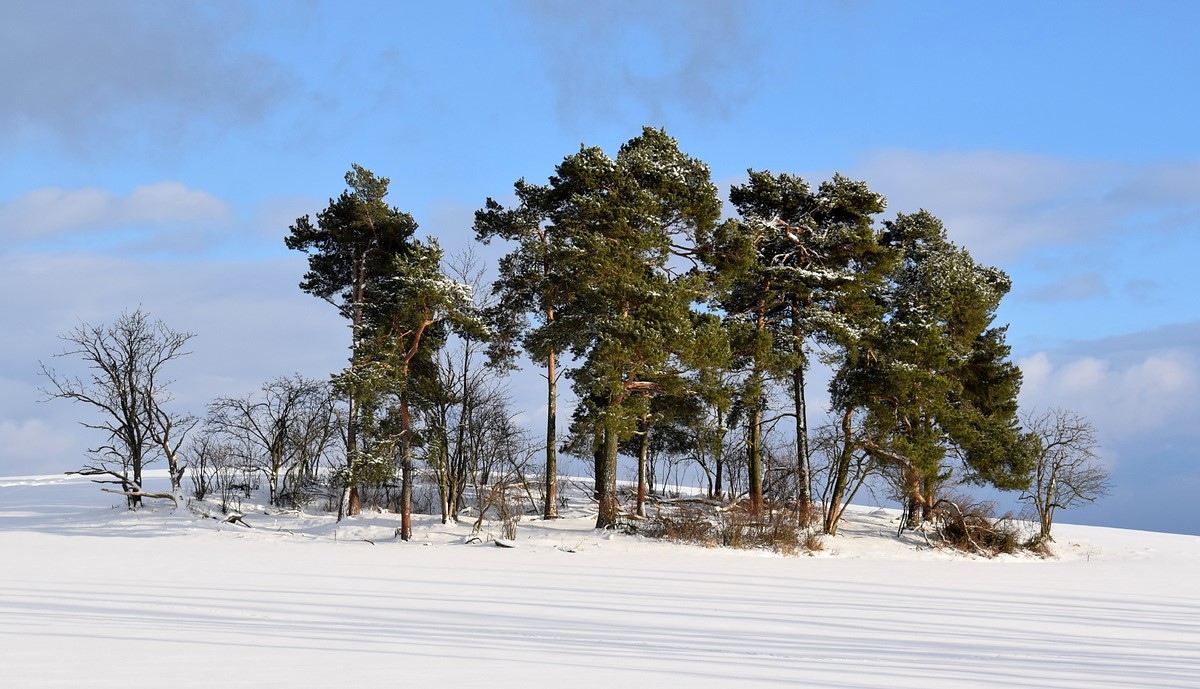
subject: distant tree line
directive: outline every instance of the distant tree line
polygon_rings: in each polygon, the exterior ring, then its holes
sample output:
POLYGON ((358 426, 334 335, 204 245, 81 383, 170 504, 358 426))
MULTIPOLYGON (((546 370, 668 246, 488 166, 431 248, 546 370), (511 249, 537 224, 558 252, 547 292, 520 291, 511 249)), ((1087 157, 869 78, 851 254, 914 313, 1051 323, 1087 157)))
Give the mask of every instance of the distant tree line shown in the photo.
POLYGON ((333 305, 351 326, 348 365, 325 382, 285 376, 249 395, 216 399, 184 451, 181 443, 198 419, 171 417, 159 367, 180 355, 191 334, 178 334, 138 312, 123 315, 113 329, 82 327, 64 337, 98 371, 89 384, 44 368, 50 396, 86 401, 103 411, 106 440, 87 468, 117 482, 134 508, 142 497, 141 468, 151 452, 167 456, 177 494, 186 452, 197 495, 220 494, 226 506, 244 486, 264 480, 273 504, 302 505, 323 494, 342 517, 372 504, 401 513, 401 538, 410 539, 415 486, 431 491, 444 520, 456 520, 470 495, 482 502, 490 486, 522 486, 547 520, 558 516, 559 451, 587 459, 593 470, 598 529, 644 515, 674 465, 698 466, 709 500, 739 503, 751 518, 788 509, 802 526, 835 534, 845 507, 870 480, 890 487, 911 526, 934 517, 954 484, 978 484, 1019 493, 1036 511, 1047 540, 1055 509, 1103 495, 1108 478, 1095 462, 1095 435, 1087 421, 1062 410, 1023 419, 1017 412, 1021 376, 994 316, 1011 280, 950 241, 941 220, 925 211, 881 219, 887 201, 863 182, 836 175, 816 186, 794 175, 755 170, 728 195, 737 217, 726 218, 706 164, 684 153, 665 131, 647 128, 612 155, 586 145, 562 160, 541 185, 518 180, 509 205, 489 198, 475 216, 475 237, 507 246, 490 290, 473 255, 446 261, 435 238, 419 239, 414 217, 386 203, 389 180, 355 164, 345 177, 347 188, 314 217, 297 218, 285 240, 288 247, 307 253, 309 268, 299 287, 333 305), (546 432, 539 438, 518 426, 505 388, 524 353, 546 383, 546 432), (831 368, 829 421, 811 429, 806 399, 813 361, 831 368), (558 436, 560 384, 566 376, 576 401, 565 436, 558 436), (618 456, 637 462, 626 505, 618 488, 618 456))

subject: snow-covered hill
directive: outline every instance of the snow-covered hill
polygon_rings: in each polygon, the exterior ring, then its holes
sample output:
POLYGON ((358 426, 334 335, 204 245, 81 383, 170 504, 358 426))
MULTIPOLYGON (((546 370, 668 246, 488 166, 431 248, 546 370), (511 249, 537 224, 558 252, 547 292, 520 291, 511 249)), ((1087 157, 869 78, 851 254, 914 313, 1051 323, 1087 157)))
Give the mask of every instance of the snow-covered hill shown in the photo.
POLYGON ((547 522, 522 521, 514 549, 464 541, 469 527, 445 527, 433 518, 419 519, 413 543, 395 541, 395 518, 374 514, 337 523, 323 515, 245 513, 249 528, 158 505, 132 514, 80 477, 0 478, 0 686, 93 688, 164 684, 174 687, 605 687, 948 687, 1200 687, 1200 537, 1059 525, 1056 560, 1006 557, 984 561, 930 548, 919 538, 896 539, 892 512, 862 509, 812 557, 670 545, 630 535, 593 532, 588 516, 547 522))

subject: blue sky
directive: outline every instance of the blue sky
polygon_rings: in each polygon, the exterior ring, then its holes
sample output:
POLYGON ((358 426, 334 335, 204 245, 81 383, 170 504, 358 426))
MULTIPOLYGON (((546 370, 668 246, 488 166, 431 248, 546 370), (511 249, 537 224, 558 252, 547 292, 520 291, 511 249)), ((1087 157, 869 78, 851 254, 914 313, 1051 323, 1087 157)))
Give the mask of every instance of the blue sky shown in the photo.
MULTIPOLYGON (((74 467, 89 441, 71 405, 39 402, 37 366, 60 348, 55 337, 81 321, 104 322, 139 304, 170 325, 198 333, 193 354, 176 369, 177 405, 198 413, 212 396, 246 393, 265 380, 296 371, 319 377, 343 365, 346 332, 331 308, 296 289, 305 261, 281 244, 289 224, 339 193, 351 162, 392 178, 390 201, 413 215, 452 252, 470 245, 472 213, 489 195, 504 200, 520 177, 541 181, 583 142, 613 150, 647 125, 664 127, 725 186, 743 179, 748 167, 801 174, 816 182, 839 170, 889 197, 889 213, 926 208, 945 220, 953 239, 1013 276, 1015 288, 1000 312, 1027 379, 1021 402, 1028 408, 1069 407, 1096 424, 1117 488, 1105 502, 1062 517, 1087 523, 1200 533, 1193 497, 1200 491, 1200 318, 1192 262, 1200 247, 1200 40, 1200 5, 1182 2, 603 2, 583 4, 518 0, 456 3, 330 2, 17 2, 0 4, 0 248, 6 331, 0 334, 0 474, 47 473, 74 467)), ((541 411, 516 380, 513 390, 531 418, 541 411)))

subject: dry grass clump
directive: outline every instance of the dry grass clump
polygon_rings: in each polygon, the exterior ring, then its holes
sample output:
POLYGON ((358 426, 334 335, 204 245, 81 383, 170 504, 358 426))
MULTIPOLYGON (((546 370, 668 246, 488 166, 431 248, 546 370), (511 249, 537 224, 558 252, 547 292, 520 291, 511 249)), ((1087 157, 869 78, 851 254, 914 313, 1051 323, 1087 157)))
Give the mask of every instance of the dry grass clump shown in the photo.
POLYGON ((945 545, 962 551, 987 557, 993 557, 1003 554, 1015 554, 1028 548, 1028 541, 1022 539, 1021 531, 1010 515, 995 519, 991 503, 973 503, 944 499, 939 501, 935 519, 936 533, 945 545))
POLYGON ((668 541, 713 547, 719 544, 715 536, 712 520, 706 511, 697 507, 685 506, 669 510, 659 510, 656 515, 637 522, 629 522, 626 530, 640 535, 668 541))
POLYGON ((739 507, 724 509, 692 505, 686 505, 658 510, 657 514, 630 526, 631 531, 654 538, 709 547, 724 547, 738 549, 765 549, 789 555, 819 551, 824 547, 820 533, 800 527, 797 513, 787 509, 769 509, 758 517, 739 507))

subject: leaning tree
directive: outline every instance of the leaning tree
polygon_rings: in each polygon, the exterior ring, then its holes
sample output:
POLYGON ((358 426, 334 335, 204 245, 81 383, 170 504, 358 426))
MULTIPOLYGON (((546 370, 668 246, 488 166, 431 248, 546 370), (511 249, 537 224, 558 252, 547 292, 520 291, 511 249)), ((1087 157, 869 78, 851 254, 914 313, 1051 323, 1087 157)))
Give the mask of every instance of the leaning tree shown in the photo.
MULTIPOLYGON (((976 263, 967 251, 949 241, 941 221, 923 210, 886 223, 881 241, 902 256, 878 296, 884 309, 883 317, 872 324, 862 323, 842 349, 831 388, 833 408, 842 419, 843 463, 861 450, 896 477, 908 506, 909 524, 928 519, 937 507, 939 487, 956 471, 965 481, 1010 490, 1025 488, 1034 459, 1032 445, 1018 424, 1016 399, 1021 383, 1021 371, 1010 361, 1005 327, 993 324, 998 305, 1011 286, 1008 276, 999 270, 976 263)), ((827 520, 827 531, 836 527, 827 520)))
POLYGON ((366 290, 369 302, 364 314, 363 354, 367 364, 363 370, 339 377, 338 383, 345 387, 362 386, 371 400, 369 409, 382 415, 378 420, 369 419, 381 432, 380 441, 367 454, 367 459, 376 462, 390 456, 401 472, 401 539, 408 541, 412 536, 411 500, 414 477, 412 400, 415 377, 419 370, 432 368, 432 355, 444 345, 447 335, 452 331, 478 339, 486 338, 487 332, 474 307, 472 286, 449 277, 442 268, 442 250, 435 239, 409 241, 405 254, 394 259, 388 273, 373 277, 366 290))

